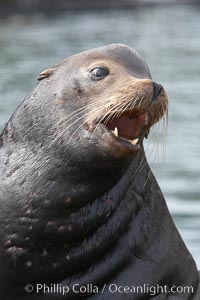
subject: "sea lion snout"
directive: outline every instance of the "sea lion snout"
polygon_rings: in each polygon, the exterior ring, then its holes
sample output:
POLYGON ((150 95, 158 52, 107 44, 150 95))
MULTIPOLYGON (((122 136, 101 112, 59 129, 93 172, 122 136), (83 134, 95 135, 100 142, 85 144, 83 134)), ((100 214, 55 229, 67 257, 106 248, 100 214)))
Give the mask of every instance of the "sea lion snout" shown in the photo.
MULTIPOLYGON (((101 95, 95 96, 100 99, 96 105, 96 110, 88 114, 87 118, 87 122, 93 133, 94 131, 93 138, 98 129, 96 129, 100 124, 106 127, 110 135, 110 142, 108 147, 110 147, 110 152, 114 152, 116 157, 122 157, 127 155, 132 155, 139 149, 138 147, 142 142, 144 137, 151 127, 163 117, 167 111, 168 103, 167 95, 163 87, 150 79, 144 78, 145 79, 136 78, 128 72, 128 71, 121 74, 117 74, 110 84, 105 83, 105 89, 102 89, 101 95)), ((105 78, 109 81, 109 75, 105 78)), ((103 79, 101 83, 102 84, 104 79, 103 79)))

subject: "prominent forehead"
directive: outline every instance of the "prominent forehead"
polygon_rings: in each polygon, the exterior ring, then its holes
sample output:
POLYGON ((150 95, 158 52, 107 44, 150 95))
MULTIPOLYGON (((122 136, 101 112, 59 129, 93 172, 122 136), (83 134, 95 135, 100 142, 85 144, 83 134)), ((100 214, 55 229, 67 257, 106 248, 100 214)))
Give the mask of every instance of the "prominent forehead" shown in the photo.
POLYGON ((91 61, 103 59, 111 60, 116 62, 123 66, 127 69, 129 73, 138 78, 151 78, 151 75, 148 67, 146 63, 142 57, 133 49, 125 45, 121 44, 113 44, 105 46, 86 51, 80 53, 71 57, 71 62, 72 62, 77 65, 83 64, 90 64, 91 61))

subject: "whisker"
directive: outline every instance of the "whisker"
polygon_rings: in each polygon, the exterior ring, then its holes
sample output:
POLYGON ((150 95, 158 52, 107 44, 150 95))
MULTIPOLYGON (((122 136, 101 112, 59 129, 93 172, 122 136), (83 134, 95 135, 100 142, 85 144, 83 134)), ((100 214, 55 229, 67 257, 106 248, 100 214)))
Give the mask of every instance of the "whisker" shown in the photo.
POLYGON ((97 124, 96 127, 93 132, 91 136, 91 140, 93 136, 93 135, 97 129, 99 125, 103 120, 104 119, 105 119, 104 124, 105 125, 107 124, 109 120, 112 116, 111 111, 112 113, 112 110, 117 108, 118 110, 120 107, 121 106, 124 104, 119 104, 117 103, 116 105, 111 108, 110 109, 106 114, 107 115, 105 118, 105 115, 101 117, 101 118, 97 124))
POLYGON ((101 101, 102 100, 98 101, 100 100, 93 102, 85 106, 80 108, 69 114, 64 117, 55 124, 53 125, 51 129, 53 129, 60 124, 64 122, 66 123, 71 122, 69 121, 73 120, 73 118, 82 113, 86 110, 92 107, 95 107, 96 105, 97 104, 105 102, 103 100, 101 101))
MULTIPOLYGON (((92 133, 90 140, 92 139, 93 135, 97 129, 98 126, 105 117, 106 116, 102 116, 98 122, 93 132, 92 133)), ((75 130, 71 136, 72 137, 84 124, 88 122, 88 119, 87 119, 78 127, 79 128, 75 130)), ((94 114, 94 113, 98 112, 98 113, 97 117, 99 115, 99 111, 106 108, 105 107, 104 105, 102 108, 98 108, 94 111, 89 113, 93 114, 92 113, 94 114)), ((117 104, 114 106, 113 105, 114 109, 116 105, 117 108, 118 104, 117 104)), ((109 113, 108 111, 107 113, 109 113)), ((110 110, 111 112, 111 109, 110 110)))
MULTIPOLYGON (((83 115, 71 123, 70 124, 70 125, 65 128, 64 129, 50 144, 49 147, 53 145, 52 144, 59 140, 59 139, 68 129, 79 121, 83 118, 92 113, 93 112, 87 112, 87 113, 83 115)), ((86 123, 86 122, 87 121, 83 122, 86 123)))
POLYGON ((143 186, 144 189, 146 185, 147 184, 151 174, 152 174, 152 171, 150 170, 147 176, 147 178, 143 186))

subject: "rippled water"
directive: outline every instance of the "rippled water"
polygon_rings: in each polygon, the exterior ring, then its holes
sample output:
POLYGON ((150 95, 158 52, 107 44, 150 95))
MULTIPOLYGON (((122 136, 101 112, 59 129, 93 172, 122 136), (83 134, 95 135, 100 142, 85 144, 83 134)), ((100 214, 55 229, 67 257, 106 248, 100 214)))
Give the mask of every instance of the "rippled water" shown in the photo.
POLYGON ((120 42, 125 43, 141 52, 149 65, 153 78, 164 85, 168 93, 170 101, 168 135, 167 133, 166 153, 163 159, 163 131, 160 129, 160 148, 156 146, 158 127, 146 143, 148 157, 164 194, 175 221, 187 245, 194 256, 200 268, 200 133, 199 127, 200 117, 200 40, 199 33, 200 27, 199 8, 191 6, 163 7, 143 8, 125 11, 108 11, 65 13, 49 18, 40 15, 26 16, 16 16, 0 20, 0 128, 4 124, 18 104, 36 84, 36 77, 41 70, 57 62, 62 58, 82 50, 114 42, 120 42))

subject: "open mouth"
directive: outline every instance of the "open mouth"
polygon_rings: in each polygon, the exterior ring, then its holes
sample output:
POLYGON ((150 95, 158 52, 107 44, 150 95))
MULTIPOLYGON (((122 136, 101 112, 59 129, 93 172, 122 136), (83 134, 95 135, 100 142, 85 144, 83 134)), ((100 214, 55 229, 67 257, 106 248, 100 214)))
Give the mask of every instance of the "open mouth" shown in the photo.
POLYGON ((107 129, 118 142, 123 142, 129 143, 129 145, 135 146, 135 145, 140 143, 149 130, 151 117, 149 111, 145 110, 142 110, 136 109, 134 110, 126 110, 125 112, 121 113, 122 112, 117 112, 111 116, 107 117, 100 122, 107 128, 107 129))

